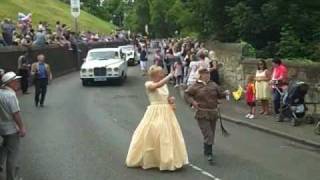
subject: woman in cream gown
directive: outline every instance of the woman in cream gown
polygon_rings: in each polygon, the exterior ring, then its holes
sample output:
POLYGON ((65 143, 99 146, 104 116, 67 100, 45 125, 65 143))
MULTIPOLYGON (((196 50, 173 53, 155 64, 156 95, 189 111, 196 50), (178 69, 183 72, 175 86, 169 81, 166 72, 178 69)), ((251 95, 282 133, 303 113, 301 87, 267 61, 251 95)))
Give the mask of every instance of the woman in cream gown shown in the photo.
POLYGON ((143 169, 158 168, 161 170, 167 170, 172 171, 182 167, 188 163, 188 157, 183 136, 178 122, 175 115, 173 98, 169 98, 169 92, 166 84, 172 76, 172 73, 163 79, 164 73, 161 67, 157 66, 150 66, 149 73, 150 80, 145 83, 146 90, 149 98, 150 104, 145 113, 143 118, 134 133, 131 142, 126 160, 126 165, 129 167, 142 167, 143 169))

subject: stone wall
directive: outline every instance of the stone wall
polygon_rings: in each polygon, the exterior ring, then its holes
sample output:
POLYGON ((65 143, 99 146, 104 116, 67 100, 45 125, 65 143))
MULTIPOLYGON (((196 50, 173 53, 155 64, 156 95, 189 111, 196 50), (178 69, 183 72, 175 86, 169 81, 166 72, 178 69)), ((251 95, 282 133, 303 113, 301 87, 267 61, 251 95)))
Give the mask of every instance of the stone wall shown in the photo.
MULTIPOLYGON (((258 59, 254 59, 246 58, 242 57, 242 49, 240 45, 241 44, 229 43, 210 42, 206 44, 209 50, 214 50, 219 61, 220 67, 219 71, 221 75, 223 83, 227 86, 232 89, 236 89, 240 85, 244 87, 246 80, 246 76, 249 74, 255 74, 257 67, 258 59)), ((320 67, 320 63, 310 63, 295 61, 284 61, 284 64, 288 67, 289 75, 290 80, 297 80, 305 82, 310 85, 310 89, 307 96, 307 101, 320 103, 320 72, 319 74, 320 67)), ((268 67, 271 72, 271 59, 264 59, 268 62, 268 67)))
MULTIPOLYGON (((82 60, 90 49, 95 48, 117 47, 119 46, 128 44, 130 42, 110 42, 106 43, 80 44, 78 46, 80 51, 75 50, 71 51, 64 47, 54 46, 48 46, 41 48, 33 48, 29 50, 32 62, 36 61, 36 56, 42 52, 46 57, 46 62, 51 65, 52 72, 54 77, 60 76, 65 74, 79 69, 82 63, 82 60)), ((17 71, 17 63, 19 56, 21 56, 26 49, 19 47, 5 47, 0 49, 0 68, 1 68, 7 71, 17 71)))
POLYGON ((210 42, 206 44, 206 46, 209 50, 214 50, 217 58, 219 61, 219 71, 221 80, 223 83, 225 85, 232 89, 236 88, 240 85, 244 85, 243 78, 244 74, 243 73, 243 67, 241 63, 242 61, 242 50, 240 44, 234 43, 224 43, 214 42, 210 42))

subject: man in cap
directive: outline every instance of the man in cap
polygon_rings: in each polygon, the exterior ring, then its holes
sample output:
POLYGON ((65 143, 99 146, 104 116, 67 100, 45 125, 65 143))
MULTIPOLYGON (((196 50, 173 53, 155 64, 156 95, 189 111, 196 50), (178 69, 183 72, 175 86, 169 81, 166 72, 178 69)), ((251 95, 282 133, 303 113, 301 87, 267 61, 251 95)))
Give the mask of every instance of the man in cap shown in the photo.
POLYGON ((26 136, 26 129, 21 118, 20 113, 20 109, 18 100, 16 94, 17 89, 18 91, 18 86, 19 82, 18 81, 21 77, 16 75, 14 72, 6 72, 2 77, 2 85, 0 89, 0 134, 3 138, 3 142, 0 148, 0 169, 3 170, 3 166, 6 159, 6 174, 7 180, 12 180, 16 179, 17 175, 17 159, 19 152, 20 138, 26 136))
POLYGON ((209 162, 213 161, 212 147, 214 143, 215 136, 216 122, 218 118, 218 99, 224 98, 228 95, 227 91, 223 92, 219 86, 214 82, 210 80, 210 73, 208 69, 199 69, 199 79, 185 91, 185 97, 188 103, 193 106, 196 111, 195 118, 197 121, 204 138, 204 154, 207 158, 209 162))
POLYGON ((47 88, 48 82, 52 80, 52 75, 50 67, 46 62, 45 64, 45 57, 43 54, 39 54, 37 57, 38 62, 32 64, 31 69, 31 73, 34 77, 35 89, 35 105, 37 108, 40 102, 40 107, 43 107, 47 91, 47 88), (40 100, 40 96, 41 94, 41 98, 40 100))
POLYGON ((28 51, 25 51, 24 54, 19 57, 18 62, 18 71, 20 76, 22 77, 20 83, 21 81, 21 89, 24 95, 25 94, 29 94, 28 92, 29 80, 30 68, 31 64, 29 60, 29 55, 28 51))

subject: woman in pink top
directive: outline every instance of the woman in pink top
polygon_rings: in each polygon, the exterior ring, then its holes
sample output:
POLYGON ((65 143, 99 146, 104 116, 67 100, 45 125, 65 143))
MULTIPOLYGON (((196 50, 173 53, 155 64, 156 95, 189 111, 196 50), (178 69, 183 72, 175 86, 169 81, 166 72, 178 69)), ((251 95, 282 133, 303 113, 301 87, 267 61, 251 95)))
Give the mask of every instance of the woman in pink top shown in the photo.
POLYGON ((281 93, 285 90, 286 90, 288 83, 288 72, 287 68, 283 65, 281 60, 279 59, 274 59, 272 62, 273 69, 272 78, 271 82, 273 91, 273 96, 274 110, 276 114, 278 114, 280 113, 280 109, 281 93))

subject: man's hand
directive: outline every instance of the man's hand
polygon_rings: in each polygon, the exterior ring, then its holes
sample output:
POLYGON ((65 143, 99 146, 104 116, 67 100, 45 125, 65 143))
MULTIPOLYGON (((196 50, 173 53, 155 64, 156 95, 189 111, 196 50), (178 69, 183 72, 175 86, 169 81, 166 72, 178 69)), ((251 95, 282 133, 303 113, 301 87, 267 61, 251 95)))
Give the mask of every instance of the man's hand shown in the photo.
POLYGON ((18 132, 20 137, 25 137, 26 133, 26 128, 24 127, 21 128, 20 127, 18 132))
POLYGON ((175 104, 175 97, 172 96, 168 98, 168 103, 171 104, 175 104))
POLYGON ((192 102, 192 107, 195 109, 199 109, 199 103, 195 101, 192 102))

